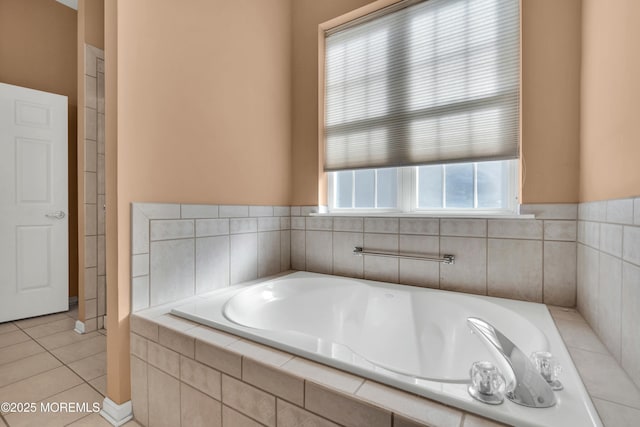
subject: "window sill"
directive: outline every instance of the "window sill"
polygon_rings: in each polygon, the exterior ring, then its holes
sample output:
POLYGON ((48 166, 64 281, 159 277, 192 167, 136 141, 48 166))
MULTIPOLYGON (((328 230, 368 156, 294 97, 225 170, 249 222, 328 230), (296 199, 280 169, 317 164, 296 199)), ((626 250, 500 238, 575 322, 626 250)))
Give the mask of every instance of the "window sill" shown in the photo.
POLYGON ((338 212, 316 213, 311 213, 310 216, 319 217, 388 217, 411 218, 440 218, 463 219, 535 219, 535 214, 519 214, 511 212, 505 213, 457 212, 444 212, 440 213, 432 212, 414 212, 410 213, 400 212, 383 212, 361 211, 356 211, 352 212, 338 212))

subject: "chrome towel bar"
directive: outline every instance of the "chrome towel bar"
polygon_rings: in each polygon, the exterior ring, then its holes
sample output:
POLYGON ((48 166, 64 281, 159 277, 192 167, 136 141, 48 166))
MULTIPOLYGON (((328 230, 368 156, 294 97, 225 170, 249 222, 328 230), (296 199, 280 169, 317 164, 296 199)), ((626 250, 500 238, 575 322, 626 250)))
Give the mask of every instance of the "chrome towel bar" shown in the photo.
POLYGON ((353 254, 358 256, 367 255, 371 255, 385 257, 389 257, 405 259, 420 260, 438 262, 446 264, 455 264, 455 255, 446 254, 441 257, 432 257, 416 255, 406 255, 394 253, 373 251, 366 251, 361 247, 356 246, 353 251, 353 254))

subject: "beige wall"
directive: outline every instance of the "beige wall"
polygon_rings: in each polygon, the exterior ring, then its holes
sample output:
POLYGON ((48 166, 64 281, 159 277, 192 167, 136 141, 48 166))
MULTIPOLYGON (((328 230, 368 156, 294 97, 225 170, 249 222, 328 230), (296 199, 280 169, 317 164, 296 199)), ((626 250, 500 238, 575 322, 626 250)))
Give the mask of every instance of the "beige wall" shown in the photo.
MULTIPOLYGON (((116 403, 121 404, 129 400, 131 395, 130 385, 129 340, 130 281, 128 273, 130 266, 127 262, 122 267, 123 271, 119 271, 120 249, 130 254, 130 244, 125 237, 119 239, 119 215, 117 195, 118 111, 118 1, 106 1, 105 8, 105 153, 106 214, 105 218, 106 238, 107 314, 107 380, 107 396, 116 403)), ((123 202, 123 210, 128 209, 128 204, 123 202)), ((129 227, 128 220, 125 227, 129 227)))
POLYGON ((84 42, 100 49, 104 49, 104 0, 83 0, 84 6, 84 38, 84 42))
POLYGON ((290 201, 291 153, 291 0, 250 0, 228 1, 195 0, 186 3, 167 0, 107 1, 106 46, 107 112, 107 256, 109 345, 118 345, 120 354, 110 354, 108 358, 108 395, 117 402, 128 401, 128 329, 130 262, 130 202, 162 202, 287 205, 290 201))
POLYGON ((581 0, 522 0, 522 174, 522 203, 566 203, 578 201, 580 98, 581 0))
MULTIPOLYGON (((525 164, 522 197, 522 203, 543 203, 576 202, 578 197, 579 123, 581 0, 522 0, 522 11, 522 75, 522 158, 525 164)), ((319 198, 318 180, 320 168, 318 161, 317 33, 316 25, 369 2, 365 0, 330 1, 300 0, 294 2, 293 37, 293 181, 292 204, 316 204, 319 198)))
POLYGON ((262 1, 257 0, 225 1, 198 0, 187 4, 166 0, 144 0, 119 4, 119 92, 123 94, 118 106, 119 124, 119 177, 128 182, 119 200, 165 202, 287 204, 290 198, 290 6, 288 0, 262 1))
POLYGON ((372 0, 293 0, 292 40, 292 47, 292 149, 292 192, 291 205, 313 205, 318 203, 319 158, 318 153, 318 28, 319 24, 370 3, 372 0))
POLYGON ((76 143, 77 101, 76 80, 76 23, 77 15, 74 10, 52 0, 0 0, 0 81, 11 84, 68 96, 68 132, 69 144, 68 148, 69 218, 69 296, 78 296, 77 252, 78 248, 77 222, 76 143))
POLYGON ((640 110, 639 106, 640 92, 640 2, 636 0, 583 0, 583 36, 581 123, 580 180, 580 201, 590 201, 640 196, 640 110))

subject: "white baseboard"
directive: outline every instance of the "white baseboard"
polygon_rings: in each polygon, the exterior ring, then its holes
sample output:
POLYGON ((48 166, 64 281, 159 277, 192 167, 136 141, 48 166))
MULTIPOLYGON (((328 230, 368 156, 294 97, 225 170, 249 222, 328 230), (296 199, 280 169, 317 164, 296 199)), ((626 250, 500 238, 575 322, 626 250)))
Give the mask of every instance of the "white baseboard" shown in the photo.
POLYGON ((117 404, 107 397, 105 397, 100 415, 108 421, 112 425, 116 427, 122 426, 133 418, 132 407, 131 401, 128 401, 120 405, 117 404))
POLYGON ((79 334, 84 334, 85 332, 85 326, 84 322, 80 321, 81 320, 76 320, 74 331, 79 334))

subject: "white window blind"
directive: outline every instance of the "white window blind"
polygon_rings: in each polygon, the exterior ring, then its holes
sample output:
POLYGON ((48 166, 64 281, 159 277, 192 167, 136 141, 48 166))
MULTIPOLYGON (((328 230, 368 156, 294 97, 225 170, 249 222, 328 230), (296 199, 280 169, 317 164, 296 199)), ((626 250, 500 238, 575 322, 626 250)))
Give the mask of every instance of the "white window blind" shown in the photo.
POLYGON ((376 15, 343 25, 326 33, 325 84, 325 171, 337 170, 492 160, 517 158, 519 153, 520 37, 519 0, 428 0, 389 12, 384 9, 376 15))

